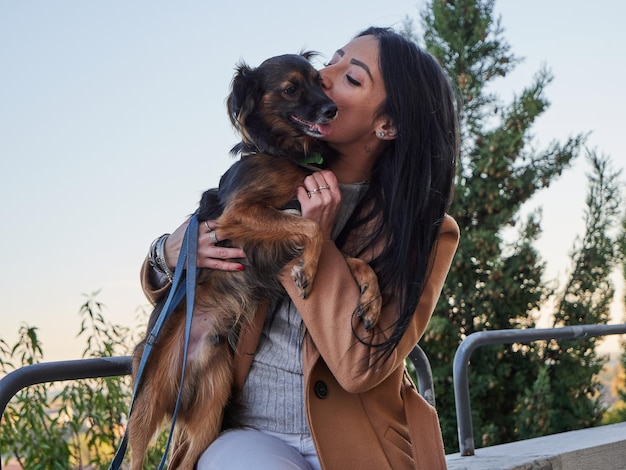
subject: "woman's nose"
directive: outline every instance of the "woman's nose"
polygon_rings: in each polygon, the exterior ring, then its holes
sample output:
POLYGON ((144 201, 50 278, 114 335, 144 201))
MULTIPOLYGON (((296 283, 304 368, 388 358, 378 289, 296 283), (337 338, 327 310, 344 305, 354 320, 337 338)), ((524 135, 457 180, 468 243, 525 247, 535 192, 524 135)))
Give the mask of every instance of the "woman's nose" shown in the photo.
POLYGON ((326 67, 320 70, 320 82, 323 89, 326 90, 330 88, 332 82, 331 81, 331 77, 328 68, 330 66, 326 66, 326 67))

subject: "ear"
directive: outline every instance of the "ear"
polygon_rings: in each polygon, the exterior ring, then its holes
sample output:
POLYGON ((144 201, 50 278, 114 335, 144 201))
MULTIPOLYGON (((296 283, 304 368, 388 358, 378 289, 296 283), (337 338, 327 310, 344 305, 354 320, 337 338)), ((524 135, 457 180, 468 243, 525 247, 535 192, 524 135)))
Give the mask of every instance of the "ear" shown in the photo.
POLYGON ((238 66, 237 71, 231 83, 231 91, 227 99, 227 108, 230 119, 233 126, 239 129, 246 118, 254 108, 255 102, 255 92, 256 88, 254 74, 254 70, 243 63, 238 66))
POLYGON ((387 117, 384 117, 376 124, 375 129, 376 136, 380 139, 385 140, 394 140, 397 136, 397 130, 395 125, 391 119, 387 117))
POLYGON ((306 61, 312 62, 312 60, 320 55, 320 53, 316 51, 306 50, 301 50, 300 55, 306 59, 308 60, 306 61))

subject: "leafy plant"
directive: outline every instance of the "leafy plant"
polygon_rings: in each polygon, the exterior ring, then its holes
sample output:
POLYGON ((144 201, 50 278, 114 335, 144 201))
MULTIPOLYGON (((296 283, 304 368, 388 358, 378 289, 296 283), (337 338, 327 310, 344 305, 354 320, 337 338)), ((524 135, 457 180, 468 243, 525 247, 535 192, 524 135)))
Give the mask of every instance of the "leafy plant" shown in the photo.
MULTIPOLYGON (((20 391, 8 405, 3 416, 2 427, 2 438, 0 442, 0 454, 16 461, 23 468, 38 470, 70 468, 71 450, 66 438, 66 429, 58 413, 47 404, 52 392, 52 384, 39 384, 20 391)), ((12 348, 2 347, 2 372, 7 373, 12 370, 14 361, 20 366, 40 363, 43 357, 43 352, 37 334, 37 328, 24 325, 20 327, 18 340, 12 348)))
MULTIPOLYGON (((8 405, 3 416, 0 452, 5 462, 14 461, 26 469, 66 469, 107 468, 122 437, 131 394, 130 376, 120 376, 35 385, 19 391, 8 405)), ((81 322, 78 337, 84 339, 86 345, 81 357, 86 358, 121 356, 129 353, 128 345, 137 343, 129 328, 107 322, 103 312, 104 306, 96 299, 97 291, 87 297, 79 312, 81 322)), ((5 340, 0 339, 0 365, 2 373, 6 374, 19 367, 42 362, 44 357, 42 345, 37 335, 37 328, 24 325, 19 329, 19 339, 11 348, 5 340)), ((158 466, 166 439, 162 434, 148 456, 148 465, 158 466)))

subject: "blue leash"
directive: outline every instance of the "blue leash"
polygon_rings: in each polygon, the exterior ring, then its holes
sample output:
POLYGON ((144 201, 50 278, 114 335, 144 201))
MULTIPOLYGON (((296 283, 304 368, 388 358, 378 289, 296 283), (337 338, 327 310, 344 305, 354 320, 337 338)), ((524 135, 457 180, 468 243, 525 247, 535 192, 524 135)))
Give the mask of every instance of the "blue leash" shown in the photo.
MULTIPOLYGON (((158 470, 163 469, 165 464, 171 442, 182 395, 182 386, 184 382, 195 295, 196 279, 198 271, 197 267, 198 223, 197 214, 193 214, 185 233, 173 279, 171 288, 163 308, 158 317, 147 339, 138 368, 132 397, 128 415, 130 417, 146 364, 160 331, 167 320, 186 295, 187 299, 184 350, 179 392, 177 398, 167 442, 158 470), (188 269, 184 287, 181 280, 185 271, 185 264, 196 269, 188 269)), ((120 470, 127 449, 128 443, 128 433, 126 430, 109 470, 120 470)))

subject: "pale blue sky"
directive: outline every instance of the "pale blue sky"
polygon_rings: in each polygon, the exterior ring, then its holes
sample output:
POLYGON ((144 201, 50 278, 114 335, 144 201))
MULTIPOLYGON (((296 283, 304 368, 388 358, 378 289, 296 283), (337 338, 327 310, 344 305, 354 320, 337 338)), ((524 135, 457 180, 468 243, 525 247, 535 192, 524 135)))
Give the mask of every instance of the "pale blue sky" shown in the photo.
MULTIPOLYGON (((322 0, 305 5, 276 0, 212 2, 34 0, 0 2, 0 204, 2 267, 0 271, 1 337, 12 343, 22 322, 39 327, 47 360, 78 358, 83 345, 74 339, 79 329, 78 310, 86 294, 98 290, 109 320, 135 326, 137 306, 146 305, 138 281, 138 269, 152 239, 175 228, 195 207, 202 190, 216 184, 220 175, 232 163, 227 150, 238 140, 228 125, 224 102, 236 62, 242 59, 255 66, 269 56, 309 48, 322 52, 326 59, 366 25, 396 25, 407 15, 417 20, 423 0, 350 1, 322 0)), ((626 167, 624 144, 626 37, 622 24, 626 11, 623 1, 499 0, 495 2, 514 53, 526 59, 513 74, 496 86, 504 98, 520 92, 544 63, 556 77, 547 94, 553 105, 534 130, 539 145, 583 131, 593 131, 588 143, 613 157, 617 167, 626 167)), ((566 273, 574 236, 581 234, 586 165, 582 159, 551 188, 539 194, 529 206, 544 206, 544 234, 539 244, 553 278, 566 273)))

